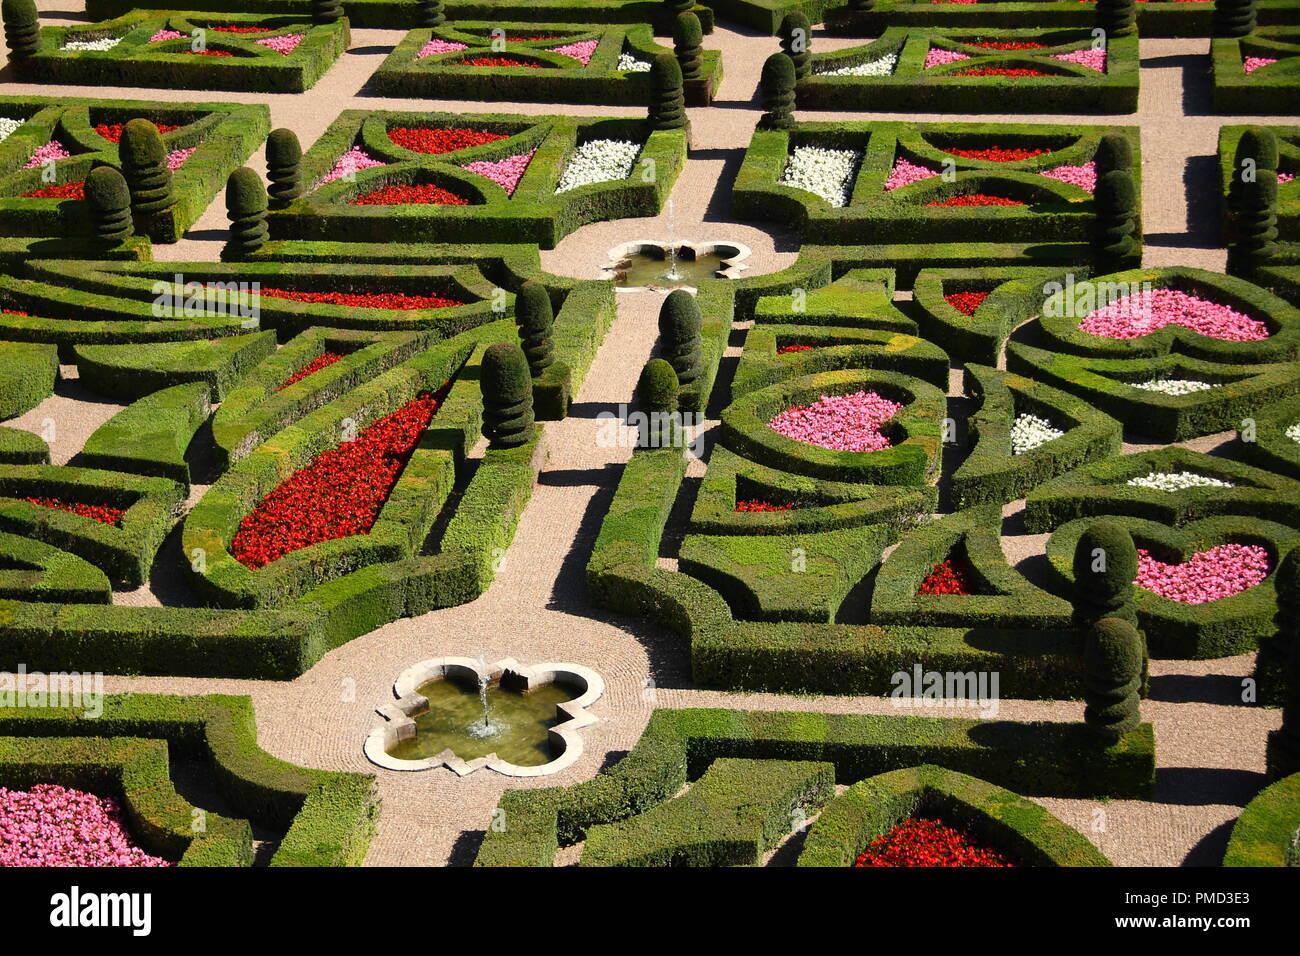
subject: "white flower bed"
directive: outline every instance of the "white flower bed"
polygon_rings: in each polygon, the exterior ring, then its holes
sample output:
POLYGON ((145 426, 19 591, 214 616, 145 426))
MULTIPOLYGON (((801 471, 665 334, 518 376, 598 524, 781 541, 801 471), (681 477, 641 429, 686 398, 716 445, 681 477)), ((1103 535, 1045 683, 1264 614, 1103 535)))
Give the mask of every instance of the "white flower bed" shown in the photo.
POLYGON ((641 149, 641 144, 629 141, 605 139, 590 140, 576 149, 565 168, 555 192, 558 194, 590 184, 626 179, 630 174, 641 149))
POLYGON ((1162 473, 1153 471, 1144 476, 1135 477, 1128 480, 1126 485, 1168 492, 1174 492, 1197 487, 1211 487, 1230 488, 1234 487, 1233 483, 1188 471, 1162 473))
POLYGON ((1300 444, 1300 422, 1299 422, 1289 427, 1285 430, 1285 435, 1292 440, 1300 444))
POLYGON ((648 72, 651 68, 651 63, 639 59, 631 53, 624 52, 620 55, 617 69, 621 72, 648 72))
POLYGON ((1013 454, 1018 455, 1034 449, 1065 434, 1040 417, 1026 413, 1017 416, 1012 427, 1010 439, 1013 454))
POLYGON ((1181 396, 1211 389, 1218 386, 1216 384, 1195 380, 1167 379, 1154 379, 1141 383, 1134 383, 1132 387, 1148 391, 1156 392, 1171 396, 1181 396))
POLYGON ((67 51, 105 51, 113 48, 121 42, 121 37, 106 37, 94 40, 72 40, 65 42, 61 49, 67 51))
POLYGON ((0 142, 2 142, 23 125, 25 121, 6 117, 0 117, 0 142))
POLYGON ((890 53, 876 59, 831 70, 820 72, 816 75, 829 76, 876 76, 893 75, 898 59, 898 53, 890 53))
POLYGON ((863 154, 855 150, 838 150, 807 146, 799 146, 794 149, 780 180, 780 184, 810 192, 826 200, 831 206, 839 208, 847 205, 850 198, 854 176, 863 154))

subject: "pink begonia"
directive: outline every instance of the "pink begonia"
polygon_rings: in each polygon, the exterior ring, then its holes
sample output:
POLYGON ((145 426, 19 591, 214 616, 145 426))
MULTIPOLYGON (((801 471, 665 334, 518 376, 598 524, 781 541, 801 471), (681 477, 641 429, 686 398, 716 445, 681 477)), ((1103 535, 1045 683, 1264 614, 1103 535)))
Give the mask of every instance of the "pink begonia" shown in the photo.
POLYGON ((1292 182, 1295 178, 1295 174, 1286 172, 1277 172, 1277 183, 1280 185, 1292 182))
POLYGON ((767 423, 776 432, 794 440, 836 450, 862 452, 881 450, 891 447, 892 441, 880 431, 881 426, 892 418, 903 406, 888 400, 874 392, 859 391, 849 395, 823 396, 810 406, 797 406, 780 413, 767 423))
POLYGON ((1190 605, 1197 605, 1221 599, 1251 588, 1264 580, 1270 572, 1269 554, 1266 548, 1257 545, 1223 544, 1198 553, 1181 564, 1166 564, 1152 557, 1146 549, 1137 548, 1138 570, 1135 585, 1167 599, 1190 605))
POLYGON ((1256 341, 1267 338, 1270 334, 1265 323, 1243 314, 1225 305, 1209 301, 1179 290, 1160 288, 1122 297, 1090 313, 1080 324, 1080 331, 1112 339, 1133 339, 1174 324, 1213 338, 1229 341, 1256 341))
POLYGON ((184 148, 177 149, 170 152, 167 158, 167 165, 170 171, 175 172, 187 161, 192 154, 196 151, 197 147, 184 148))
POLYGON ((48 162, 69 158, 71 154, 58 140, 53 140, 38 148, 24 166, 25 170, 39 167, 48 162))
POLYGON ((176 39, 181 39, 187 35, 175 30, 163 28, 158 30, 151 38, 149 42, 154 43, 163 42, 176 39))
POLYGON ((416 57, 417 61, 434 55, 453 52, 457 52, 468 49, 467 45, 462 43, 434 38, 425 44, 416 57))
POLYGON ((1244 73, 1249 74, 1260 68, 1277 62, 1277 58, 1253 57, 1246 57, 1243 64, 1244 73))
POLYGON ((1077 64, 1101 72, 1105 72, 1108 52, 1104 49, 1094 49, 1090 48, 1059 54, 1052 54, 1056 59, 1077 64))
POLYGON ((385 165, 383 161, 376 159, 368 154, 363 147, 355 146, 341 156, 329 173, 322 178, 318 185, 324 185, 355 172, 373 167, 385 165))
POLYGON ((553 52, 570 57, 579 61, 583 66, 587 65, 599 44, 599 40, 586 40, 567 44, 553 48, 548 48, 548 52, 553 52))
POLYGON ((1090 160, 1082 165, 1065 165, 1043 171, 1041 175, 1074 185, 1090 193, 1095 192, 1096 178, 1096 165, 1095 161, 1090 160))
POLYGON ((0 867, 166 867, 174 865, 163 858, 152 856, 132 844, 116 801, 56 785, 36 784, 28 791, 10 790, 0 787, 0 867))
POLYGON ((939 48, 931 47, 927 53, 923 69, 929 69, 936 66, 964 60, 971 58, 969 54, 939 48))
POLYGON ((536 152, 536 147, 530 151, 494 161, 482 160, 463 165, 463 168, 486 177, 501 186, 508 195, 512 195, 536 152))
POLYGON ((305 38, 305 34, 286 34, 278 36, 254 40, 256 44, 261 45, 276 51, 285 56, 290 55, 305 38))
POLYGON ((884 187, 887 192, 928 178, 940 175, 938 171, 925 166, 913 163, 904 157, 899 156, 896 160, 884 187))

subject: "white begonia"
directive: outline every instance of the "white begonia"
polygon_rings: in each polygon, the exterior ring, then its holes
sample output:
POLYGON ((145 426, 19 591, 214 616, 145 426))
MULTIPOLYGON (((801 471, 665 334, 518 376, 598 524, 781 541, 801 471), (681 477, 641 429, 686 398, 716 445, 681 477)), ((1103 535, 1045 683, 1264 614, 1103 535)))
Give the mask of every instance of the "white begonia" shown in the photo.
POLYGON ((561 177, 555 192, 559 194, 588 184, 621 180, 630 175, 642 145, 630 141, 599 139, 590 141, 578 147, 571 157, 561 177))
POLYGON ((1153 379, 1142 383, 1133 383, 1132 387, 1148 391, 1156 392, 1171 396, 1182 396, 1218 387, 1217 384, 1194 380, 1172 379, 1153 379))
POLYGON ((1062 430, 1053 427, 1048 421, 1032 414, 1025 413, 1017 416, 1013 424, 1010 439, 1013 454, 1018 455, 1034 449, 1065 434, 1062 430))
POLYGON ((107 37, 93 40, 68 40, 60 49, 67 51, 105 51, 113 48, 121 42, 122 37, 107 37))
POLYGON ((620 55, 617 69, 621 72, 647 72, 651 70, 651 63, 640 59, 630 53, 625 52, 620 55))
POLYGON ((779 184, 807 191, 824 199, 833 207, 844 207, 849 203, 854 176, 863 154, 855 150, 839 150, 808 146, 794 148, 779 184))
POLYGON ((820 71, 815 75, 826 76, 879 76, 892 75, 898 62, 898 53, 890 53, 872 60, 835 69, 820 71))
POLYGON ((1153 472, 1127 480, 1126 485, 1168 492, 1174 492, 1197 487, 1207 487, 1230 488, 1234 487, 1233 483, 1208 476, 1186 471, 1178 472, 1153 472))
POLYGON ((1300 444, 1300 422, 1292 425, 1285 430, 1285 435, 1292 440, 1300 444))
POLYGON ((0 142, 2 142, 23 125, 25 121, 6 117, 0 117, 0 142))

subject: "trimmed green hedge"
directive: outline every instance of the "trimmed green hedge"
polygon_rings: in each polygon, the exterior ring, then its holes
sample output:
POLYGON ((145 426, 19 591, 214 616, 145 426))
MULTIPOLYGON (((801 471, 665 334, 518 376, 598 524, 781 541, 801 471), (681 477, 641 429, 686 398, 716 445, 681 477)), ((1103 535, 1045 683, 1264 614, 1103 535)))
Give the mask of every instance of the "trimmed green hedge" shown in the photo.
POLYGON ((1226 867, 1300 867, 1300 841, 1296 838, 1300 829, 1300 773, 1278 781, 1263 790, 1248 803, 1234 824, 1222 864, 1226 867))
POLYGON ((0 533, 0 598, 38 600, 55 603, 89 603, 105 605, 111 603, 111 584, 103 571, 84 559, 46 543, 17 535, 0 533))
POLYGON ((48 464, 50 459, 48 446, 44 439, 34 433, 15 427, 0 426, 0 464, 48 464))
MULTIPOLYGON (((206 341, 150 344, 143 346, 121 345, 77 345, 73 349, 81 383, 100 395, 131 401, 161 390, 170 390, 177 382, 197 384, 217 402, 252 367, 275 350, 275 334, 270 330, 206 341)), ((196 429, 202 420, 196 420, 197 410, 184 413, 196 429)), ((105 446, 97 446, 94 451, 105 452, 105 446)))
POLYGON ((192 382, 160 390, 134 403, 115 415, 90 436, 83 447, 80 462, 90 467, 166 477, 188 486, 191 474, 185 456, 191 439, 210 414, 209 387, 206 382, 192 382))
MULTIPOLYGON (((1244 172, 1234 167, 1239 140, 1251 126, 1241 125, 1225 125, 1220 128, 1218 143, 1218 156, 1220 183, 1220 213, 1226 242, 1233 237, 1229 200, 1235 177, 1244 172)), ((1280 239, 1286 241, 1300 240, 1300 181, 1294 180, 1290 183, 1279 183, 1277 213, 1277 225, 1280 239)), ((1278 147, 1278 172, 1295 174, 1300 171, 1300 126, 1267 125, 1262 127, 1275 135, 1278 147)), ((1295 284, 1294 280, 1285 283, 1286 288, 1271 287, 1273 292, 1296 301, 1295 284)), ((1271 279, 1278 277, 1271 268, 1265 268, 1254 280, 1264 285, 1272 287, 1271 279)), ((1294 276, 1297 270, 1283 268, 1282 273, 1294 276)))
POLYGON ((0 342, 0 418, 16 417, 35 407, 52 394, 59 370, 57 349, 52 346, 33 343, 0 342))
POLYGON ((1297 45, 1300 41, 1300 30, 1293 18, 1288 26, 1271 26, 1258 29, 1241 38, 1215 37, 1210 45, 1213 70, 1212 107, 1215 112, 1255 115, 1300 113, 1300 61, 1297 57, 1297 45), (1279 61, 1261 67, 1247 74, 1244 69, 1246 57, 1270 58, 1279 61))

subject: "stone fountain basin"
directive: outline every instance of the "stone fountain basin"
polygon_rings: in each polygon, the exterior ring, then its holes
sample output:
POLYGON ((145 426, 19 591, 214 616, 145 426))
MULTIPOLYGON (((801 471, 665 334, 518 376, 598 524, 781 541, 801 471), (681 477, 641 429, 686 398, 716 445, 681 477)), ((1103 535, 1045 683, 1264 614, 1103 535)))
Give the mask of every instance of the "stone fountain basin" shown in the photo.
MULTIPOLYGON (((619 271, 626 268, 626 259, 638 255, 667 262, 669 249, 673 250, 678 259, 685 262, 692 262, 703 255, 714 254, 720 261, 718 278, 736 279, 749 268, 745 261, 751 254, 750 248, 737 242, 723 242, 669 241, 638 239, 617 246, 607 251, 608 262, 603 268, 605 278, 618 278, 619 271)), ((616 291, 633 292, 660 286, 619 286, 616 291)), ((675 288, 694 289, 690 285, 675 288)), ((665 286, 662 291, 671 291, 671 287, 665 286)))
POLYGON ((581 730, 599 720, 585 709, 604 694, 604 681, 595 671, 577 664, 547 662, 526 667, 508 657, 487 666, 472 658, 445 657, 418 662, 402 672, 392 686, 396 700, 375 710, 386 723, 369 734, 362 749, 368 759, 378 766, 395 771, 416 771, 446 767, 462 777, 483 768, 514 777, 534 777, 556 773, 575 763, 583 753, 581 730), (395 757, 388 751, 400 741, 416 736, 415 718, 429 710, 429 701, 416 690, 430 681, 452 679, 478 684, 484 676, 489 683, 512 682, 524 691, 553 682, 578 692, 573 699, 555 705, 563 719, 548 730, 549 744, 555 759, 537 766, 520 766, 497 757, 494 753, 465 762, 449 748, 434 756, 412 761, 395 757))

